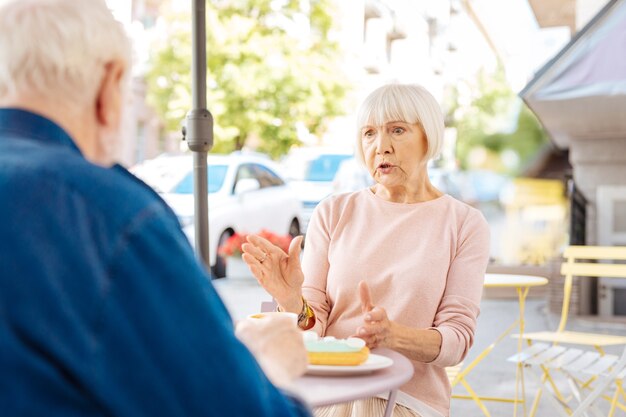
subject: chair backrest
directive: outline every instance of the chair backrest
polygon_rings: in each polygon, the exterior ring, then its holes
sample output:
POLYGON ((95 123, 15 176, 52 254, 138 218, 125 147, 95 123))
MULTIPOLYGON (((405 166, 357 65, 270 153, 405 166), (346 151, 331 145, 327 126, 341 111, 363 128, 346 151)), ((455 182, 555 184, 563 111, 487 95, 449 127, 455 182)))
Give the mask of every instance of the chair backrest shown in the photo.
POLYGON ((583 277, 626 278, 626 263, 598 263, 589 261, 626 261, 626 246, 570 246, 565 249, 563 256, 565 260, 561 267, 561 274, 565 277, 564 286, 563 304, 559 326, 557 331, 561 331, 565 330, 568 315, 574 276, 583 277))

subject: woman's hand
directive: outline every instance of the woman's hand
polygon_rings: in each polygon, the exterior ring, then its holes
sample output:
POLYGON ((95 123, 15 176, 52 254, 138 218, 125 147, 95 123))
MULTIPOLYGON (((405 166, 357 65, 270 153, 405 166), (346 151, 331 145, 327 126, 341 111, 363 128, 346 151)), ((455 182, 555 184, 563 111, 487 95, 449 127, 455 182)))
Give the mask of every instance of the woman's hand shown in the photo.
POLYGON ((291 241, 288 254, 267 240, 255 235, 250 235, 242 246, 243 253, 242 257, 259 283, 277 302, 282 310, 299 314, 302 308, 301 290, 304 277, 300 262, 300 255, 303 236, 298 236, 291 241))
POLYGON ((436 329, 417 329, 408 327, 389 320, 385 309, 373 305, 372 299, 369 288, 365 282, 361 280, 359 287, 364 324, 356 329, 356 337, 362 338, 370 349, 384 347, 398 351, 410 359, 426 363, 430 362, 437 358, 441 350, 442 336, 436 329))
POLYGON ((356 332, 356 336, 366 341, 367 346, 371 349, 379 347, 392 347, 393 337, 393 331, 394 323, 388 319, 385 309, 373 305, 371 294, 368 286, 363 280, 359 284, 359 294, 360 294, 364 325, 357 328, 356 332))

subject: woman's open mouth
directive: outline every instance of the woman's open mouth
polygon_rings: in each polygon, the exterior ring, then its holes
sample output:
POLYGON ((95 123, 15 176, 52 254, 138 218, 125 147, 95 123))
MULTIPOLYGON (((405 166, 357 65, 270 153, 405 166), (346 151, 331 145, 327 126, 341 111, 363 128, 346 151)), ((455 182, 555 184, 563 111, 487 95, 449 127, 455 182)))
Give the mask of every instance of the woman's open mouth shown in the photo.
POLYGON ((395 166, 391 164, 386 162, 382 162, 384 163, 379 164, 377 168, 378 171, 383 174, 389 174, 392 170, 394 167, 395 166))

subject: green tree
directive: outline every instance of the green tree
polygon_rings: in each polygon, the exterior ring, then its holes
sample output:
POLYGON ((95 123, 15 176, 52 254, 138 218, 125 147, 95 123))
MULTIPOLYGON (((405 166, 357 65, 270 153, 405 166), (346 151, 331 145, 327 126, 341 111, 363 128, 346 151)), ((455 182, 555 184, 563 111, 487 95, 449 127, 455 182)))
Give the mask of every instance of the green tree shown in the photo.
MULTIPOLYGON (((341 52, 337 42, 332 40, 333 20, 330 0, 228 0, 208 0, 207 8, 207 102, 215 120, 215 141, 214 152, 230 152, 250 143, 259 150, 275 157, 285 153, 292 145, 298 143, 297 126, 303 127, 315 134, 323 133, 325 121, 343 113, 343 101, 349 85, 341 70, 341 52)), ((191 41, 189 13, 172 11, 171 4, 166 4, 163 11, 165 32, 163 37, 155 43, 147 76, 149 89, 148 98, 163 118, 169 132, 178 132, 191 103, 191 41)))
POLYGON ((505 79, 503 70, 499 68, 493 75, 483 71, 479 73, 473 83, 467 83, 460 89, 456 86, 451 87, 447 93, 446 106, 447 112, 446 116, 448 125, 457 128, 457 147, 456 154, 462 169, 473 168, 471 157, 472 151, 481 148, 486 156, 481 167, 517 175, 548 141, 547 135, 534 115, 511 89, 505 79), (506 155, 515 155, 517 161, 512 164, 506 161, 506 155), (460 98, 462 90, 467 97, 460 98), (461 106, 460 102, 468 102, 461 106))

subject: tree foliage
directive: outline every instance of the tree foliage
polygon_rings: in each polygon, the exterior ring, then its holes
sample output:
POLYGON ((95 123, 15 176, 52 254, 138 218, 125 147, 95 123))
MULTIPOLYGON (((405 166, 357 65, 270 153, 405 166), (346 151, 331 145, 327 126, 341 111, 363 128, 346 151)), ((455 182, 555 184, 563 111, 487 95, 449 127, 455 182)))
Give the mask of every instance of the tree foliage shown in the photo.
MULTIPOLYGON (((207 102, 215 120, 215 152, 227 152, 241 148, 246 144, 276 157, 286 152, 292 144, 298 143, 297 127, 304 128, 315 134, 322 134, 326 120, 342 113, 344 98, 348 88, 347 77, 342 75, 339 45, 331 39, 333 24, 330 0, 209 0, 206 5, 207 11, 207 102)), ((147 77, 149 92, 147 97, 164 119, 168 132, 178 132, 191 103, 191 18, 188 12, 174 12, 170 7, 164 6, 162 29, 164 35, 156 43, 150 60, 151 64, 147 77)))
POLYGON ((500 69, 493 74, 488 74, 484 71, 479 73, 474 82, 450 88, 447 95, 447 123, 457 129, 457 158, 462 168, 486 168, 511 174, 518 174, 548 141, 547 135, 534 115, 511 89, 505 79, 503 71, 500 69), (478 167, 472 159, 472 151, 481 150, 484 156, 478 167), (515 156, 511 162, 511 155, 515 156))

